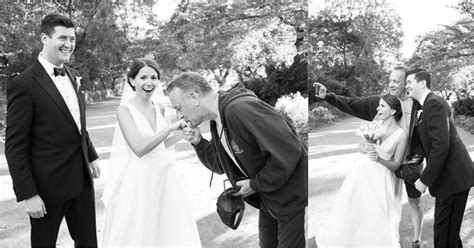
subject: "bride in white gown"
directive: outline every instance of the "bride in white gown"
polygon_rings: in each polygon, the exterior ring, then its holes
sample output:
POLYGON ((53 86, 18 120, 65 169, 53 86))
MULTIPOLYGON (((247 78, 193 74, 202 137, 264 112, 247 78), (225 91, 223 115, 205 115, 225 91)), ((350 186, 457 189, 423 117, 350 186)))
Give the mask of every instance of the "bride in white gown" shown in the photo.
POLYGON ((125 141, 125 149, 114 153, 121 158, 111 157, 112 164, 110 169, 116 174, 115 179, 106 184, 104 191, 103 200, 106 207, 106 219, 102 245, 108 247, 201 247, 199 236, 195 222, 188 210, 188 204, 184 198, 174 166, 172 153, 165 146, 171 145, 176 142, 176 138, 168 138, 173 131, 178 130, 186 123, 181 120, 169 125, 164 117, 163 107, 157 102, 152 100, 152 96, 159 83, 159 73, 157 63, 151 60, 136 60, 132 65, 128 74, 129 83, 136 94, 128 101, 122 103, 117 110, 118 122, 125 141))
POLYGON ((395 176, 394 171, 400 166, 407 143, 407 136, 397 123, 402 114, 399 100, 394 96, 385 95, 380 101, 376 119, 382 122, 382 126, 384 131, 376 145, 366 145, 367 154, 360 154, 360 157, 348 173, 338 194, 328 217, 327 224, 322 230, 320 237, 316 237, 318 241, 318 247, 359 247, 396 248, 400 247, 399 236, 399 225, 401 218, 402 181, 395 176))

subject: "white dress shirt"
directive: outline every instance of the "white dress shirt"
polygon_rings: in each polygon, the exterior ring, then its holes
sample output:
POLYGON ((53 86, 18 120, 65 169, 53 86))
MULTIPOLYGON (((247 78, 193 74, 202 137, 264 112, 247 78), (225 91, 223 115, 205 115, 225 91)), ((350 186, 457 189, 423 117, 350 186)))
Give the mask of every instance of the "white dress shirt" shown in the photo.
POLYGON ((54 83, 56 87, 60 93, 68 108, 79 130, 81 133, 80 112, 77 96, 76 92, 70 79, 67 74, 64 76, 59 75, 57 76, 54 75, 54 70, 55 66, 51 63, 42 57, 41 52, 38 57, 39 62, 44 68, 54 83))

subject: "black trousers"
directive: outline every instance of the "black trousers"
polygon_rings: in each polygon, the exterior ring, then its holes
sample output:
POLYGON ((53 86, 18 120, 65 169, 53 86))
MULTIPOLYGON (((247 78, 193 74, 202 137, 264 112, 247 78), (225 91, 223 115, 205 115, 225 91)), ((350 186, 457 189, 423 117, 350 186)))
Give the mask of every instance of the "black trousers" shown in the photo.
POLYGON ((65 217, 69 232, 72 238, 75 242, 75 247, 97 247, 96 224, 95 207, 94 188, 90 185, 85 186, 78 197, 62 202, 53 204, 46 204, 46 209, 47 213, 43 218, 35 219, 30 217, 31 229, 31 247, 56 247, 57 237, 62 219, 65 217))
POLYGON ((260 247, 265 248, 304 248, 305 246, 305 209, 295 213, 293 217, 286 218, 280 221, 275 218, 263 207, 261 207, 259 215, 259 241, 260 247))
POLYGON ((437 197, 435 201, 434 234, 434 244, 435 248, 462 248, 462 242, 459 235, 461 225, 467 200, 469 193, 469 189, 456 194, 444 197, 437 197))

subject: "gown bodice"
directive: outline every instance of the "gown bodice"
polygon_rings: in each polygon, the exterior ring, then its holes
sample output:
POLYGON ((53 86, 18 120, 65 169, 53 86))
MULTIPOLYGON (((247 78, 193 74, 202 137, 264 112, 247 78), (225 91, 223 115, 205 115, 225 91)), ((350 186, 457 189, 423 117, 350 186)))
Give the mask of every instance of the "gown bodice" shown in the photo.
MULTIPOLYGON (((141 136, 144 137, 149 137, 154 135, 158 133, 167 127, 167 122, 158 107, 156 103, 153 103, 155 115, 156 125, 156 131, 154 131, 151 125, 140 111, 134 106, 128 102, 124 104, 129 110, 141 136)), ((163 142, 154 149, 148 153, 143 156, 142 155, 142 159, 150 159, 157 158, 164 159, 169 157, 166 149, 163 142)), ((127 146, 129 150, 131 148, 127 146)), ((132 152, 130 153, 134 156, 132 152)))

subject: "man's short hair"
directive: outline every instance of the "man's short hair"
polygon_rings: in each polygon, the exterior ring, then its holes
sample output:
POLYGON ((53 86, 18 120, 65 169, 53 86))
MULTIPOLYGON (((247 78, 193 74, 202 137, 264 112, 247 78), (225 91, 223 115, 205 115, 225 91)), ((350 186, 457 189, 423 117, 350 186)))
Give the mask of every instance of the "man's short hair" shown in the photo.
POLYGON ((414 74, 414 77, 417 82, 419 82, 423 80, 425 80, 427 88, 430 89, 431 87, 431 78, 430 73, 429 73, 424 69, 420 68, 417 68, 410 70, 406 73, 406 77, 407 77, 412 74, 414 74))
POLYGON ((51 37, 55 27, 58 26, 62 26, 68 28, 74 28, 75 26, 73 22, 70 18, 57 14, 49 14, 43 18, 40 28, 41 33, 43 33, 51 37))
POLYGON ((197 73, 193 72, 184 72, 179 75, 170 82, 167 87, 166 90, 169 94, 173 89, 177 88, 183 91, 183 92, 196 91, 205 95, 213 90, 205 78, 197 73))
POLYGON ((405 73, 405 79, 406 81, 406 77, 408 70, 409 72, 409 69, 403 65, 397 65, 392 69, 392 73, 394 71, 401 71, 405 73))

